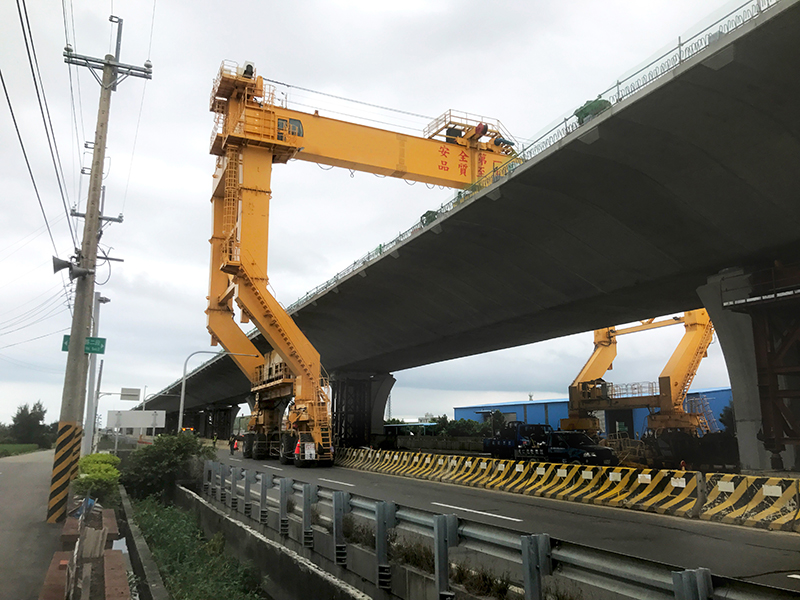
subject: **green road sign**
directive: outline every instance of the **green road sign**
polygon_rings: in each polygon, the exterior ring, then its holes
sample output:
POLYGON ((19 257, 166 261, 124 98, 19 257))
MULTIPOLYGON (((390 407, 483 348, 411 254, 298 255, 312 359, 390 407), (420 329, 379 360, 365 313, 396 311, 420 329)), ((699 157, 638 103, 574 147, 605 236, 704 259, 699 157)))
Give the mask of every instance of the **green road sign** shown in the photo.
MULTIPOLYGON (((88 354, 92 353, 97 354, 105 354, 106 338, 91 337, 87 337, 85 343, 84 351, 88 354)), ((68 351, 70 338, 70 335, 64 335, 62 343, 62 351, 68 351)))

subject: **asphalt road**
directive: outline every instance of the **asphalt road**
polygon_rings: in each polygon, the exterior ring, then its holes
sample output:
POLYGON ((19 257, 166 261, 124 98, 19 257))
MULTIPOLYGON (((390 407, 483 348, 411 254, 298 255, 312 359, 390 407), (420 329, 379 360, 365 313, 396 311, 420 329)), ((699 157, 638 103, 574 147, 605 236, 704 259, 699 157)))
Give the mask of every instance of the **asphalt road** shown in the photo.
POLYGON ((231 458, 227 449, 219 451, 219 459, 231 465, 266 472, 377 500, 393 501, 401 506, 442 513, 453 513, 465 519, 526 533, 547 533, 556 538, 593 547, 688 568, 707 567, 715 574, 800 592, 800 534, 762 530, 629 510, 547 499, 340 468, 301 469, 273 461, 242 460, 241 451, 231 458))
POLYGON ((46 573, 55 552, 60 550, 60 535, 62 526, 46 523, 48 497, 54 454, 52 450, 14 456, 0 459, 0 583, 0 600, 36 600, 43 584, 46 573))

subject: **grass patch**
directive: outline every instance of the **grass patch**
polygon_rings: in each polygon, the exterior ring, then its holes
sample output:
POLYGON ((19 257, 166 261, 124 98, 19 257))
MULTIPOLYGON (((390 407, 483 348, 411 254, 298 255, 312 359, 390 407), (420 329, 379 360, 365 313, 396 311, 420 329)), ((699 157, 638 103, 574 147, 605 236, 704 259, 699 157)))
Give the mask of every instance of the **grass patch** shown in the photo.
POLYGON ((398 540, 396 536, 390 536, 389 543, 389 556, 391 560, 414 567, 431 574, 435 572, 435 557, 432 545, 420 542, 406 542, 398 540))
POLYGON ((371 549, 375 549, 376 540, 374 528, 369 524, 360 523, 350 514, 343 516, 343 535, 348 542, 360 545, 371 549))
POLYGON ((36 444, 0 444, 0 458, 16 455, 28 453, 38 450, 39 446, 36 444))
POLYGON ((217 533, 209 540, 205 539, 193 515, 174 507, 166 507, 152 498, 134 502, 134 519, 141 529, 149 545, 168 590, 173 600, 221 599, 228 600, 262 600, 267 597, 260 589, 258 579, 251 570, 241 565, 233 558, 224 553, 224 539, 221 533, 217 533))

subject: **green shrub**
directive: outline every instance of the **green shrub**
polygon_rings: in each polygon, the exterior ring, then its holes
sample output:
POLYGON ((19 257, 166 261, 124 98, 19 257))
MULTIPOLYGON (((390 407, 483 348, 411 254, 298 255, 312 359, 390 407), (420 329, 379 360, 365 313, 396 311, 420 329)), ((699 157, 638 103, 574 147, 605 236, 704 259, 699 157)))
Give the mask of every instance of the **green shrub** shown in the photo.
POLYGON ((259 588, 258 580, 251 571, 224 552, 224 539, 220 531, 206 542, 193 515, 174 507, 165 507, 151 497, 134 503, 134 519, 141 529, 154 556, 169 593, 174 600, 216 599, 233 600, 256 600, 264 597, 259 588))
POLYGON ((192 460, 196 458, 201 459, 214 459, 215 451, 210 447, 204 446, 201 440, 192 434, 184 432, 178 435, 161 435, 156 437, 152 445, 147 446, 132 453, 128 462, 123 469, 121 481, 130 495, 136 498, 143 498, 155 494, 162 494, 174 484, 178 479, 190 477, 192 460))
POLYGON ((106 453, 98 453, 96 454, 92 454, 82 457, 79 462, 79 468, 83 468, 90 465, 97 464, 104 464, 109 465, 115 468, 118 468, 121 460, 118 456, 106 453))
POLYGON ((73 486, 75 493, 81 496, 89 496, 98 500, 101 504, 105 504, 109 500, 115 496, 119 482, 119 471, 110 465, 99 463, 95 465, 92 465, 88 471, 83 471, 78 468, 78 475, 75 479, 73 486))
POLYGON ((83 496, 88 496, 96 499, 102 504, 115 503, 118 495, 118 488, 120 473, 116 467, 120 461, 118 457, 105 454, 95 454, 82 457, 78 464, 78 474, 73 483, 73 488, 76 494, 83 496))

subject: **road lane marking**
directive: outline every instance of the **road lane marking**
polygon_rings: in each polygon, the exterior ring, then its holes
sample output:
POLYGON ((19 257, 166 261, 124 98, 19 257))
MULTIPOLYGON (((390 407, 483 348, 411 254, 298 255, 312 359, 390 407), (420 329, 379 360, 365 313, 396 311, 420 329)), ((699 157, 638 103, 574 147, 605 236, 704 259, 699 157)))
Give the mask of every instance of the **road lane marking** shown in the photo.
POLYGON ((355 484, 353 484, 332 480, 321 478, 319 478, 319 481, 327 482, 328 483, 332 483, 349 487, 355 487, 355 484))
POLYGON ((242 462, 242 459, 230 458, 231 461, 242 462))
POLYGON ((263 467, 279 471, 281 471, 284 469, 269 465, 264 464, 263 467))
POLYGON ((431 504, 437 506, 468 512, 510 521, 518 522, 522 522, 524 520, 504 516, 486 512, 484 512, 466 508, 449 505, 436 502, 432 502, 431 504))
POLYGON ((789 578, 800 579, 800 574, 793 574, 786 576, 789 578))

